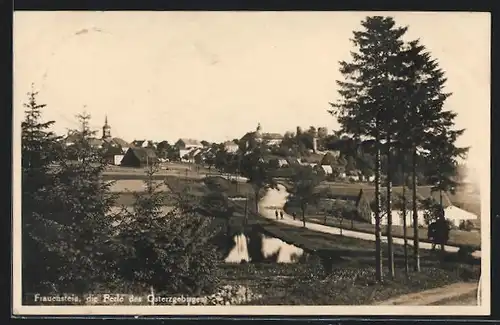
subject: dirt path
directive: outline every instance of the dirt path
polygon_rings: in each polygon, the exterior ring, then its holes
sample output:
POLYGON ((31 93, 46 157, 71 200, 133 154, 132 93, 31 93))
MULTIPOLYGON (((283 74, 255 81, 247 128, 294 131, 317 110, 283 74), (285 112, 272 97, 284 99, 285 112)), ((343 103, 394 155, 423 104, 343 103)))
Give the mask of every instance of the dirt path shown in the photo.
POLYGON ((477 305, 477 301, 476 297, 478 285, 473 282, 461 282, 445 286, 416 293, 408 294, 397 297, 384 301, 375 303, 374 305, 402 305, 406 306, 419 305, 477 305))
MULTIPOLYGON (((287 200, 289 194, 283 185, 279 184, 277 189, 270 189, 262 199, 259 204, 259 210, 260 214, 269 219, 275 219, 275 209, 282 210, 287 200)), ((320 232, 340 235, 340 228, 313 223, 306 223, 306 227, 311 230, 320 232)), ((375 241, 375 235, 373 234, 349 230, 342 229, 342 235, 348 237, 357 238, 366 240, 375 241)), ((284 215, 284 219, 277 220, 278 222, 297 227, 303 227, 302 221, 298 219, 293 221, 293 217, 285 213, 284 215)), ((420 242, 419 244, 421 249, 432 249, 432 243, 420 242)), ((459 248, 458 247, 446 245, 445 248, 448 252, 457 252, 459 248)), ((393 243, 398 244, 404 244, 403 238, 393 237, 393 243)), ((480 250, 473 252, 474 257, 480 258, 481 254, 480 250)), ((382 235, 382 241, 387 241, 386 237, 382 235)), ((412 245, 412 241, 408 241, 408 245, 412 245)))

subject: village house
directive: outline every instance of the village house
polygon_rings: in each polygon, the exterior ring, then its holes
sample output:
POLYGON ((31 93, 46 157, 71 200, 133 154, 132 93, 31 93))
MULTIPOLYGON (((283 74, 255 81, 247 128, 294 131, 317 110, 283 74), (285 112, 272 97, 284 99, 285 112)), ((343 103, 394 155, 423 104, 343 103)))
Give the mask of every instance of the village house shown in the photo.
POLYGON ((236 153, 239 149, 239 145, 233 141, 227 141, 223 143, 224 147, 225 150, 230 153, 236 153))
POLYGON ((197 148, 201 148, 200 149, 204 147, 202 143, 200 141, 193 139, 184 138, 180 138, 175 144, 176 148, 177 148, 180 150, 189 150, 197 148))
POLYGON ((194 139, 182 138, 180 138, 175 144, 175 146, 179 152, 179 156, 181 160, 182 161, 187 162, 193 160, 195 154, 194 150, 204 148, 203 144, 199 141, 194 139))
POLYGON ((195 163, 197 159, 198 156, 202 161, 202 153, 207 149, 205 148, 190 148, 192 149, 184 150, 179 150, 180 158, 181 158, 181 162, 191 163, 195 163))
MULTIPOLYGON (((106 115, 104 125, 102 128, 102 134, 101 138, 95 138, 93 137, 88 139, 90 146, 97 149, 104 149, 104 156, 107 161, 112 164, 119 164, 125 152, 129 149, 131 145, 123 139, 111 136, 111 128, 108 122, 107 116, 106 115)), ((76 144, 80 136, 78 132, 69 132, 67 136, 63 140, 63 144, 68 147, 76 144)))
POLYGON ((245 142, 248 147, 249 143, 249 142, 254 141, 258 143, 262 143, 262 142, 266 143, 270 146, 277 146, 283 141, 284 137, 282 134, 276 133, 262 133, 262 128, 260 123, 258 123, 258 125, 255 131, 246 133, 241 139, 241 141, 245 142))
MULTIPOLYGON (((80 137, 79 133, 77 132, 71 132, 71 130, 63 140, 63 142, 64 146, 69 147, 75 144, 79 141, 80 137)), ((88 141, 91 147, 96 148, 102 148, 104 143, 105 142, 101 139, 97 138, 89 138, 88 141)))
POLYGON ((325 175, 332 175, 333 173, 333 169, 331 165, 319 165, 322 169, 324 171, 325 175))
POLYGON ((289 165, 288 161, 285 159, 278 159, 278 165, 280 168, 285 167, 289 165))
POLYGON ((123 159, 124 155, 120 154, 122 155, 114 155, 113 160, 113 165, 118 166, 120 166, 123 159))
POLYGON ((134 147, 129 149, 124 156, 121 161, 121 166, 128 167, 136 167, 136 168, 149 166, 150 164, 157 163, 158 159, 154 150, 150 148, 138 148, 134 147))
POLYGON ((282 134, 276 133, 263 133, 262 136, 262 141, 266 143, 270 146, 277 146, 282 142, 284 137, 282 134))
MULTIPOLYGON (((370 208, 375 199, 375 190, 372 186, 362 185, 359 187, 332 184, 328 189, 328 199, 346 200, 354 202, 357 208, 363 203, 367 204, 371 212, 370 220, 365 220, 375 225, 375 212, 370 208)), ((443 206, 445 213, 445 218, 458 227, 461 222, 469 220, 473 221, 477 219, 476 215, 472 213, 456 207, 451 201, 446 193, 442 193, 443 202, 443 206)), ((392 224, 396 226, 403 226, 403 220, 402 206, 403 198, 403 187, 396 186, 392 188, 392 198, 391 202, 392 210, 392 224)), ((428 198, 432 198, 435 202, 439 202, 439 192, 433 191, 431 186, 419 186, 417 190, 417 200, 419 200, 419 207, 417 213, 418 222, 420 226, 427 226, 425 220, 424 216, 425 210, 421 207, 420 202, 428 198)), ((406 187, 405 195, 407 207, 406 214, 406 225, 413 225, 413 213, 411 208, 412 196, 412 190, 406 187)), ((387 225, 386 207, 382 203, 382 212, 381 225, 387 225)), ((385 202, 386 188, 382 187, 381 192, 382 202, 385 202)))
POLYGON ((157 145, 154 141, 150 140, 135 140, 132 142, 130 147, 143 148, 149 148, 156 149, 157 145))

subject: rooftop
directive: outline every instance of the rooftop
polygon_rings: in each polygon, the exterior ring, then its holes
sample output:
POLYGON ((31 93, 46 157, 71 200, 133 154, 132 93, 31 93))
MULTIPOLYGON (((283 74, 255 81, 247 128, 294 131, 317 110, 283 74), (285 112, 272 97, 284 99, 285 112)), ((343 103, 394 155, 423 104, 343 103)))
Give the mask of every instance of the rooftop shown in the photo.
POLYGON ((201 142, 195 139, 187 138, 181 138, 177 141, 179 142, 180 141, 184 143, 186 145, 195 145, 200 146, 202 145, 201 142))

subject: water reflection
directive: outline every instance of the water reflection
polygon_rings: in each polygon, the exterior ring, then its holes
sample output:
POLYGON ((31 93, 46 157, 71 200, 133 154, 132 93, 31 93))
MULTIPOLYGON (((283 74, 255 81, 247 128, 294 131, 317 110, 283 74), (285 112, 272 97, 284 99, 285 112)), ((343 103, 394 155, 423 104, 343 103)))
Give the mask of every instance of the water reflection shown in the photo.
POLYGON ((270 237, 260 234, 253 233, 248 236, 241 234, 234 236, 234 246, 230 251, 225 260, 228 263, 237 263, 264 260, 268 260, 280 263, 292 263, 297 262, 298 258, 303 255, 303 250, 293 245, 288 244, 277 238, 270 237))
MULTIPOLYGON (((293 245, 288 244, 277 238, 267 236, 255 231, 251 231, 247 234, 238 234, 234 236, 232 241, 227 239, 219 241, 218 245, 226 254, 225 262, 230 263, 241 263, 242 261, 249 262, 261 262, 265 261, 281 263, 292 263, 297 262, 299 258, 303 256, 303 250, 293 245)), ((121 222, 125 221, 122 208, 125 208, 128 212, 132 212, 132 207, 113 207, 109 213, 109 217, 113 217, 113 226, 118 226, 121 222)), ((175 207, 167 206, 163 206, 161 211, 165 214, 169 213, 175 207)))

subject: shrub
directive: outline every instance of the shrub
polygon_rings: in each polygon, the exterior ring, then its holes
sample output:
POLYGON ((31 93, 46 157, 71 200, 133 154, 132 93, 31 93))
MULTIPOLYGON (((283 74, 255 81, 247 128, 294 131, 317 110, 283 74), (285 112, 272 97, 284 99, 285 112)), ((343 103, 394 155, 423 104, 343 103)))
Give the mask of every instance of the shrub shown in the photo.
POLYGON ((474 249, 472 247, 468 246, 460 246, 458 251, 457 253, 457 257, 459 261, 466 262, 470 261, 472 258, 472 254, 474 251, 474 249))
POLYGON ((203 180, 209 189, 214 190, 219 190, 225 192, 229 191, 229 186, 228 181, 221 177, 207 177, 203 180))
POLYGON ((137 194, 137 200, 132 211, 127 217, 127 221, 119 225, 119 234, 114 246, 120 254, 120 270, 123 277, 128 280, 144 283, 158 291, 173 293, 198 294, 211 291, 218 283, 216 267, 220 257, 212 241, 215 236, 210 226, 214 218, 197 214, 195 208, 190 204, 179 201, 179 205, 165 216, 161 210, 161 192, 155 191, 152 176, 156 170, 152 169, 148 171, 149 178, 146 182, 147 192, 137 194))
POLYGON ((370 204, 366 198, 365 195, 361 195, 361 196, 357 209, 357 214, 358 218, 362 220, 367 222, 371 222, 371 214, 372 210, 371 209, 370 204))
POLYGON ((463 220, 462 220, 459 225, 458 229, 464 231, 472 231, 474 229, 474 225, 472 221, 468 220, 467 221, 463 220))

